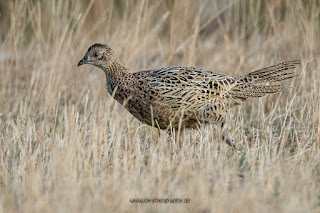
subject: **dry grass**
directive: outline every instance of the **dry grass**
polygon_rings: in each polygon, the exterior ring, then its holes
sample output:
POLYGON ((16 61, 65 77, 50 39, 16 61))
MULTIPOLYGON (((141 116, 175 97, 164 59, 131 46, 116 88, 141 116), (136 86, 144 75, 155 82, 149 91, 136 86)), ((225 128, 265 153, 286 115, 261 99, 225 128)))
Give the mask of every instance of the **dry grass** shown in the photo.
POLYGON ((152 211, 249 212, 320 212, 320 121, 319 117, 320 67, 320 4, 319 0, 299 1, 285 0, 191 1, 90 1, 40 1, 26 0, 0 4, 1 11, 0 32, 1 45, 0 54, 0 212, 81 212, 152 211), (300 59, 303 65, 296 69, 299 78, 288 82, 293 88, 281 94, 248 101, 245 105, 234 109, 229 117, 229 128, 239 147, 239 151, 233 151, 218 139, 219 131, 214 125, 205 126, 199 131, 186 131, 181 150, 175 149, 175 142, 169 135, 163 134, 157 140, 152 128, 138 122, 107 94, 103 72, 91 66, 76 67, 77 63, 90 45, 97 42, 107 43, 117 52, 123 64, 135 71, 172 65, 185 65, 199 67, 233 75, 238 75, 287 60, 300 59), (188 198, 192 201, 187 204, 130 204, 132 198, 188 198))

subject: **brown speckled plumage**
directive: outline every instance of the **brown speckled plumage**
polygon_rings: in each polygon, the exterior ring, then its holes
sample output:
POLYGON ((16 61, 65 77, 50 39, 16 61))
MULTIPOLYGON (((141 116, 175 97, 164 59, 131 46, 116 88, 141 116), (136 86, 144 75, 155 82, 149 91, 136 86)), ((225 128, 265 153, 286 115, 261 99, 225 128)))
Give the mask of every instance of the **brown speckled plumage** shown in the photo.
POLYGON ((291 71, 300 61, 290 61, 281 63, 277 65, 254 71, 239 77, 232 77, 223 74, 197 68, 189 67, 170 67, 131 73, 123 66, 120 63, 109 46, 101 44, 94 44, 89 49, 84 57, 78 64, 91 64, 100 68, 106 73, 106 79, 107 89, 111 95, 131 113, 135 117, 139 120, 149 125, 153 125, 162 129, 166 129, 171 123, 171 127, 178 129, 179 123, 183 127, 195 127, 200 123, 224 123, 229 109, 233 106, 240 104, 248 98, 257 97, 261 97, 270 94, 279 92, 287 88, 283 85, 267 86, 260 83, 280 81, 294 77, 291 71))

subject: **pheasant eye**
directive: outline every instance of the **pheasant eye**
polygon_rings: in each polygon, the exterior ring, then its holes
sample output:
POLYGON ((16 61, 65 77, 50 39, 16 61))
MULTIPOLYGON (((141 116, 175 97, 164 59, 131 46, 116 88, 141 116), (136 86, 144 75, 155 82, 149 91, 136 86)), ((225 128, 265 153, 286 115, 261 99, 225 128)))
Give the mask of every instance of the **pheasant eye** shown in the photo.
POLYGON ((101 59, 103 54, 104 53, 98 52, 96 52, 96 54, 95 52, 93 56, 97 59, 101 59))

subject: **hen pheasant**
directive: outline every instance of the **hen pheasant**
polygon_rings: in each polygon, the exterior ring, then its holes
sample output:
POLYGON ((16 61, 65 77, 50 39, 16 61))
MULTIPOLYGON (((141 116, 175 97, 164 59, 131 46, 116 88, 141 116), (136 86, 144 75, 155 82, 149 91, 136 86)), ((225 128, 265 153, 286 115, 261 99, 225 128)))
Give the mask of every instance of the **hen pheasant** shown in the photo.
MULTIPOLYGON (((223 128, 228 110, 232 107, 240 104, 248 98, 259 97, 279 92, 287 88, 283 85, 278 85, 270 86, 262 85, 260 83, 281 81, 294 77, 294 72, 290 71, 300 62, 296 60, 284 62, 279 64, 251 72, 239 77, 233 77, 223 74, 197 68, 189 67, 171 67, 130 73, 128 69, 121 64, 111 48, 107 45, 101 44, 95 44, 90 47, 85 55, 77 65, 90 64, 104 70, 106 77, 106 86, 109 93, 135 117, 143 123, 163 129, 170 127, 176 129, 181 127, 194 128, 201 123, 219 123, 223 128)), ((231 137, 227 135, 226 142, 230 145, 234 145, 231 137)))

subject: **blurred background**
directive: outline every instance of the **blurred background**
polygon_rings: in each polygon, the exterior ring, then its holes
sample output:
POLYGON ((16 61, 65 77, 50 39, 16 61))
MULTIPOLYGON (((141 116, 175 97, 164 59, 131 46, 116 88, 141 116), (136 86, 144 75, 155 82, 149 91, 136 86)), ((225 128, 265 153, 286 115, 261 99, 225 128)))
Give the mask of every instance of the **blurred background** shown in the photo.
POLYGON ((320 195, 319 177, 320 171, 319 66, 320 42, 320 0, 222 0, 164 0, 160 1, 144 0, 96 0, 86 1, 66 0, 46 1, 24 0, 20 1, 0 1, 0 203, 0 212, 57 212, 153 211, 168 211, 174 207, 177 211, 225 212, 290 211, 319 211, 320 195), (297 78, 286 82, 292 88, 280 94, 249 101, 244 105, 233 110, 229 116, 229 130, 240 148, 236 152, 218 141, 219 129, 210 124, 199 131, 192 130, 185 133, 183 149, 177 150, 174 145, 175 141, 170 135, 162 134, 160 138, 154 137, 155 131, 136 120, 106 93, 104 73, 92 66, 77 67, 77 63, 93 43, 104 43, 112 47, 123 65, 130 68, 131 72, 168 66, 192 66, 236 76, 285 61, 299 59, 302 63, 296 70, 297 78), (130 204, 130 198, 191 198, 190 204, 130 204))

